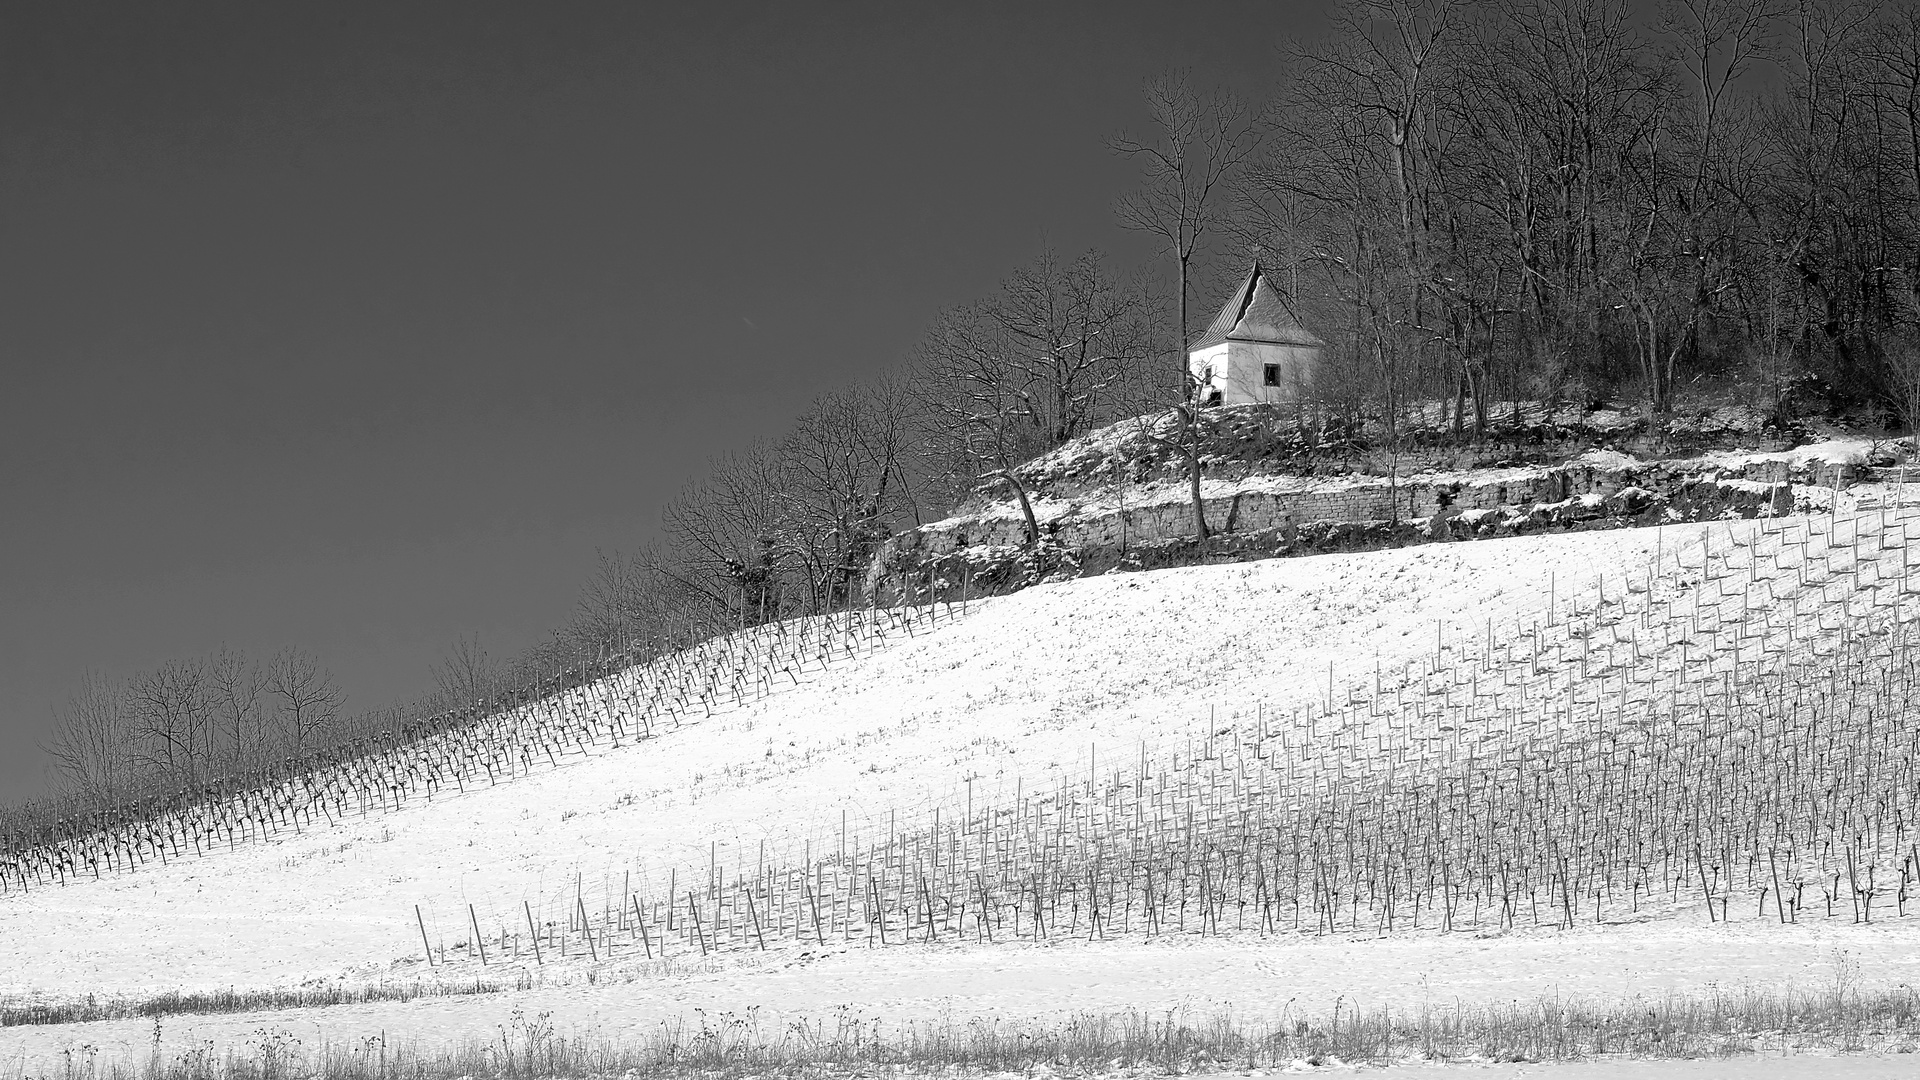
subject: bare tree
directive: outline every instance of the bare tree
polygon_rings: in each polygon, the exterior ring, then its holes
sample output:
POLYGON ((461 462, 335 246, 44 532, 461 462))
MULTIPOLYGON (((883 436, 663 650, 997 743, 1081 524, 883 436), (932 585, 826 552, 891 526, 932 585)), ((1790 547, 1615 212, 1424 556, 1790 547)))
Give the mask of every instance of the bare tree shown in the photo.
POLYGON ((457 638, 446 654, 433 668, 435 683, 446 703, 455 708, 463 708, 491 701, 501 688, 499 667, 481 646, 478 635, 462 635, 457 638))
POLYGON ((1371 370, 1388 438, 1398 438, 1400 414, 1409 396, 1435 383, 1433 345, 1473 340, 1454 302, 1481 293, 1445 263, 1451 215, 1442 181, 1449 140, 1457 131, 1445 109, 1457 66, 1452 57, 1462 24, 1461 5, 1453 0, 1355 0, 1334 9, 1334 34, 1314 46, 1294 48, 1294 83, 1273 114, 1267 152, 1251 165, 1239 190, 1243 216, 1263 225, 1248 238, 1281 254, 1304 306, 1340 316, 1323 325, 1334 359, 1371 370))
POLYGON ((265 666, 265 693, 274 706, 274 719, 289 752, 298 757, 323 744, 326 733, 338 722, 345 695, 335 682, 330 671, 321 668, 313 656, 298 648, 287 648, 274 655, 265 666))
POLYGON ((708 609, 725 623, 762 622, 781 615, 786 604, 793 553, 781 533, 782 495, 792 482, 789 468, 775 445, 760 443, 716 460, 706 478, 687 487, 669 503, 662 515, 676 564, 682 568, 683 580, 708 609))
MULTIPOLYGON (((1276 254, 1308 309, 1323 306, 1342 317, 1324 319, 1334 355, 1372 366, 1392 438, 1397 401, 1452 391, 1457 429, 1470 399, 1482 425, 1496 377, 1514 397, 1576 385, 1598 396, 1617 381, 1638 375, 1655 414, 1668 410, 1683 367, 1705 370, 1755 350, 1731 338, 1771 323, 1769 352, 1804 335, 1756 313, 1803 305, 1753 267, 1795 265, 1800 280, 1848 305, 1879 295, 1853 265, 1835 273, 1817 265, 1823 232, 1843 250, 1878 227, 1869 221, 1822 218, 1864 205, 1899 207, 1884 161, 1852 173, 1873 177, 1879 196, 1799 199, 1845 175, 1827 166, 1838 147, 1857 147, 1901 126, 1879 122, 1871 139, 1815 137, 1850 115, 1865 124, 1857 50, 1850 75, 1788 78, 1793 94, 1823 90, 1822 104, 1793 113, 1808 124, 1758 124, 1747 71, 1782 54, 1773 47, 1788 0, 1676 0, 1650 22, 1621 0, 1346 0, 1333 12, 1334 35, 1296 53, 1295 79, 1278 108, 1267 154, 1251 165, 1238 189, 1242 239, 1276 254), (1777 128, 1815 153, 1762 153, 1765 132, 1777 128), (1768 174, 1788 164, 1816 181, 1779 183, 1768 174)), ((1843 1, 1800 10, 1833 37, 1858 20, 1843 1)), ((1847 71, 1827 58, 1803 67, 1847 71)))
POLYGON ((1664 35, 1671 66, 1691 93, 1672 95, 1672 119, 1648 125, 1626 172, 1620 221, 1632 238, 1611 278, 1629 317, 1649 410, 1659 416, 1671 411, 1681 353, 1696 346, 1701 323, 1728 282, 1738 235, 1732 224, 1738 207, 1733 197, 1747 164, 1732 152, 1728 129, 1735 119, 1730 93, 1733 83, 1770 52, 1775 0, 1675 0, 1668 10, 1664 35))
POLYGON ((1458 28, 1455 0, 1354 0, 1335 13, 1335 35, 1321 52, 1309 54, 1319 75, 1309 85, 1354 114, 1378 142, 1377 153, 1383 161, 1398 252, 1402 318, 1412 327, 1426 325, 1425 298, 1431 276, 1429 224, 1433 217, 1432 188, 1435 93, 1442 79, 1441 60, 1446 39, 1458 28))
POLYGON ((213 760, 216 725, 204 660, 171 660, 156 670, 133 677, 127 688, 135 724, 137 762, 147 769, 178 785, 195 789, 208 778, 213 760))
MULTIPOLYGON (((1291 235, 1264 234, 1262 246, 1287 252, 1288 278, 1299 291, 1293 298, 1323 317, 1317 332, 1330 342, 1314 392, 1321 395, 1337 367, 1345 383, 1364 386, 1379 402, 1391 425, 1406 392, 1408 337, 1420 333, 1399 301, 1411 293, 1399 287, 1397 226, 1380 151, 1383 145, 1364 109, 1334 107, 1341 94, 1316 84, 1280 115, 1272 152, 1250 169, 1241 197, 1248 214, 1264 224, 1287 222, 1291 235)), ((1317 73, 1308 64, 1302 79, 1317 73)))
POLYGON ((1848 203, 1860 133, 1848 118, 1872 114, 1873 82, 1857 78, 1878 8, 1876 0, 1803 0, 1781 21, 1785 43, 1775 64, 1781 81, 1760 103, 1750 142, 1754 158, 1734 193, 1747 224, 1748 241, 1742 268, 1730 278, 1750 357, 1767 402, 1777 414, 1787 407, 1796 374, 1823 337, 1844 345, 1850 304, 1840 298, 1858 295, 1828 256, 1833 238, 1861 235, 1861 229, 1832 230, 1836 210, 1848 203))
POLYGON ((222 763, 230 767, 245 769, 262 764, 271 752, 269 734, 260 709, 263 675, 258 666, 249 662, 243 653, 223 648, 207 661, 205 671, 209 703, 215 715, 218 736, 224 744, 222 763))
POLYGON ((643 560, 619 551, 596 550, 596 570, 582 586, 567 633, 578 648, 606 655, 623 653, 648 637, 645 620, 650 582, 643 560))
POLYGON ((1174 343, 1177 377, 1185 398, 1193 396, 1185 351, 1190 340, 1189 305, 1194 261, 1217 234, 1223 232, 1228 217, 1225 199, 1230 185, 1259 147, 1259 130, 1247 105, 1226 91, 1197 91, 1183 72, 1173 72, 1148 82, 1145 92, 1154 136, 1142 139, 1124 132, 1109 141, 1112 151, 1140 161, 1144 175, 1141 186, 1118 200, 1114 211, 1122 227, 1152 235, 1164 243, 1176 277, 1177 339, 1174 343))
POLYGON ((1883 343, 1882 350, 1893 399, 1901 420, 1910 434, 1920 434, 1920 346, 1904 337, 1890 337, 1883 343))
POLYGON ((1027 403, 1014 379, 1008 377, 1011 346, 988 301, 943 311, 922 339, 915 357, 922 376, 915 388, 921 399, 922 445, 931 472, 950 503, 963 496, 988 475, 1001 478, 1011 485, 1026 514, 1029 544, 1037 538, 1037 530, 1024 489, 1012 468, 1046 448, 1035 438, 1036 430, 1022 415, 1027 403))
POLYGON ((1039 531, 1017 466, 1103 424, 1118 420, 1159 396, 1149 365, 1154 355, 1154 305, 1142 283, 1120 279, 1096 251, 1065 262, 1049 251, 1008 277, 993 296, 943 312, 919 343, 916 360, 921 445, 936 485, 950 500, 961 496, 989 477, 1007 485, 1021 506, 1030 543, 1039 531))
POLYGON ((906 468, 914 403, 903 382, 890 378, 824 396, 812 404, 777 448, 790 482, 779 494, 780 515, 775 527, 804 582, 811 610, 833 610, 853 601, 868 563, 881 543, 917 508, 906 468))
POLYGON ((79 689, 56 714, 54 731, 42 748, 52 761, 67 793, 97 805, 111 805, 130 797, 137 787, 132 749, 137 729, 127 686, 98 672, 85 673, 79 689))
POLYGON ((1898 261, 1897 283, 1886 288, 1898 296, 1898 303, 1889 303, 1888 328, 1880 352, 1890 394, 1910 431, 1920 424, 1920 370, 1916 367, 1915 342, 1920 340, 1920 9, 1900 4, 1879 27, 1871 46, 1859 41, 1845 17, 1826 16, 1835 33, 1871 61, 1876 134, 1885 131, 1887 182, 1877 186, 1874 218, 1881 263, 1898 261))
POLYGON ((1190 402, 1179 402, 1171 405, 1161 417, 1140 416, 1135 421, 1139 434, 1153 445, 1172 451, 1180 457, 1184 465, 1189 486, 1189 501, 1193 522, 1193 538, 1200 551, 1205 554, 1210 533, 1206 519, 1202 484, 1204 467, 1202 442, 1206 427, 1204 414, 1200 407, 1190 402))
POLYGON ((1048 249, 1037 260, 1009 275, 989 308, 1004 337, 1006 369, 1003 375, 1017 392, 1020 417, 1034 429, 1036 445, 1045 450, 1057 447, 1116 417, 1116 410, 1129 408, 1143 394, 1153 394, 1169 385, 1148 369, 1154 355, 1154 305, 1143 282, 1121 279, 1098 251, 1088 251, 1067 262, 1048 249))

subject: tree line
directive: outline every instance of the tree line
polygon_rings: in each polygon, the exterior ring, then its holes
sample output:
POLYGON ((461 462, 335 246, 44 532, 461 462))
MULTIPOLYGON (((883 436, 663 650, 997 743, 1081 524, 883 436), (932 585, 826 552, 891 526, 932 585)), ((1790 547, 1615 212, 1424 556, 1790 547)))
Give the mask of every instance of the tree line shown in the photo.
POLYGON ((1485 435, 1503 407, 1531 401, 1634 405, 1658 425, 1684 400, 1707 394, 1782 421, 1805 409, 1868 408, 1907 425, 1920 418, 1920 8, 1877 0, 1669 0, 1649 15, 1620 0, 1346 0, 1324 36, 1283 45, 1284 78, 1272 101, 1250 102, 1176 71, 1147 84, 1145 128, 1109 138, 1109 149, 1139 166, 1138 183, 1114 204, 1116 225, 1151 238, 1159 252, 1146 267, 1120 268, 1099 254, 1043 257, 1011 273, 995 295, 939 313, 907 360, 882 381, 824 399, 786 436, 727 457, 666 510, 667 548, 657 556, 720 613, 745 621, 845 604, 880 537, 987 490, 1027 505, 1016 466, 1102 424, 1153 410, 1162 418, 1141 431, 1185 462, 1197 492, 1204 411, 1193 407, 1184 349, 1237 273, 1258 262, 1328 348, 1311 394, 1312 416, 1393 445, 1415 418, 1443 413, 1461 438, 1485 435))
POLYGON ((1610 0, 1367 0, 1342 5, 1329 38, 1292 50, 1293 82, 1271 109, 1261 150, 1250 157, 1237 190, 1235 238, 1288 278, 1341 358, 1342 373, 1390 425, 1412 399, 1452 399, 1458 423, 1484 428, 1498 400, 1627 397, 1662 417, 1687 387, 1724 380, 1754 405, 1781 413, 1809 405, 1875 405, 1911 424, 1917 409, 1913 359, 1920 336, 1920 10, 1877 0, 1668 0, 1650 20, 1610 0))
POLYGON ((1878 407, 1910 424, 1920 417, 1920 10, 1878 0, 1672 0, 1648 17, 1621 0, 1346 0, 1323 37, 1283 44, 1273 100, 1249 101, 1176 71, 1146 85, 1144 128, 1110 136, 1107 149, 1139 167, 1137 184, 1114 203, 1116 225, 1150 239, 1158 253, 1142 267, 1050 249, 1010 272, 992 294, 939 311, 908 355, 883 376, 821 396, 782 434, 723 455, 665 506, 657 545, 602 555, 568 622, 521 656, 492 658, 473 637, 456 642, 434 669, 435 694, 404 706, 346 718, 338 692, 303 707, 273 682, 279 657, 257 667, 224 653, 119 681, 90 677, 65 711, 51 749, 68 789, 99 794, 196 780, 249 760, 488 701, 554 674, 643 660, 733 628, 860 604, 863 575, 884 539, 984 493, 1017 501, 1038 536, 1018 466, 1108 423, 1158 413, 1141 433, 1176 452, 1198 492, 1205 411, 1193 406, 1184 346, 1235 276, 1257 261, 1327 347, 1309 414, 1390 444, 1440 401, 1458 437, 1476 438, 1522 401, 1635 402, 1656 422, 1702 386, 1781 417, 1809 405, 1878 407), (82 763, 81 746, 125 747, 112 767, 82 763))
POLYGON ((334 677, 311 653, 290 647, 256 662, 237 650, 223 648, 208 656, 166 661, 158 667, 123 678, 90 672, 58 716, 58 723, 45 747, 68 795, 86 805, 111 805, 164 792, 198 789, 217 777, 252 771, 278 759, 303 756, 337 741, 345 696, 334 677))

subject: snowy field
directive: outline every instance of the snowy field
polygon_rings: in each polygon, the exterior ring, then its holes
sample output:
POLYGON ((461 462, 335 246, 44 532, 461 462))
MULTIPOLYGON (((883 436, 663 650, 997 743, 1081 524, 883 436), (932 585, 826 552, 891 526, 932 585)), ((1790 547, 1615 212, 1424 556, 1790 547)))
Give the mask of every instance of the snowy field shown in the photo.
MULTIPOLYGON (((1547 604, 1645 570, 1706 530, 1749 532, 1749 522, 1486 541, 1125 575, 1045 586, 971 606, 965 614, 872 655, 816 670, 768 698, 659 737, 503 785, 254 846, 0 900, 0 992, 17 999, 412 980, 427 975, 415 907, 430 939, 464 938, 469 903, 484 933, 515 926, 523 904, 571 895, 578 881, 661 887, 667 874, 824 852, 977 800, 998 800, 1100 762, 1122 762, 1257 711, 1278 712, 1432 651, 1437 641, 1531 618, 1547 604)), ((547 959, 534 989, 491 995, 222 1016, 169 1017, 160 1024, 162 1053, 206 1043, 239 1047, 263 1026, 337 1046, 375 1032, 425 1045, 495 1037, 513 1012, 551 1012, 560 1032, 613 1038, 689 1014, 759 1010, 765 1023, 851 1012, 896 1023, 987 1016, 1022 1022, 1125 1009, 1265 1016, 1323 1014, 1335 1006, 1529 1000, 1556 994, 1597 1000, 1725 987, 1826 986, 1846 955, 1863 988, 1920 984, 1920 919, 1858 928, 1838 920, 1783 927, 1749 917, 1713 927, 1685 912, 1641 922, 1489 936, 1303 937, 800 950, 667 961, 547 959)), ((84 1043, 144 1060, 154 1043, 152 1020, 0 1029, 0 1076, 51 1068, 60 1050, 84 1043)), ((511 980, 518 967, 496 959, 487 970, 467 961, 432 974, 511 980)))
MULTIPOLYGON (((1819 993, 1830 990, 1845 964, 1853 984, 1870 990, 1920 984, 1920 929, 1907 920, 1860 927, 1837 921, 1785 926, 1757 921, 1715 926, 1684 916, 1665 921, 1489 936, 1423 934, 1376 939, 1324 938, 1169 939, 978 947, 916 945, 883 949, 785 950, 669 965, 609 965, 590 986, 577 976, 527 991, 256 1013, 166 1017, 160 1022, 162 1056, 174 1057, 204 1043, 242 1047, 262 1029, 286 1032, 308 1047, 346 1046, 378 1030, 429 1051, 497 1040, 524 1018, 550 1012, 557 1036, 612 1041, 649 1034, 662 1020, 753 1015, 762 1032, 778 1032, 797 1022, 833 1027, 844 1018, 879 1023, 887 1030, 982 1019, 1016 1024, 1065 1022, 1081 1014, 1179 1011, 1196 1023, 1229 1011, 1240 1022, 1273 1023, 1302 1016, 1324 1019, 1338 1001, 1347 1011, 1529 1004, 1545 999, 1599 1003, 1751 988, 1819 993)), ((143 1061, 154 1046, 155 1021, 133 1019, 0 1030, 1 1076, 17 1061, 47 1069, 66 1047, 90 1043, 107 1056, 143 1061)))

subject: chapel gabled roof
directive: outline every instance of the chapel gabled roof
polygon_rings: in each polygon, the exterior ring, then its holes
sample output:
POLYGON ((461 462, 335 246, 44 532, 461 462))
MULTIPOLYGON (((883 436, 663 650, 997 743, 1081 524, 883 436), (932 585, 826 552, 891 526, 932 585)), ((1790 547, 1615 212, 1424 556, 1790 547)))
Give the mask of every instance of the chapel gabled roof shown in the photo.
POLYGON ((1189 353, 1230 340, 1321 348, 1325 343, 1303 327, 1290 308, 1271 284, 1263 270, 1256 264, 1205 331, 1188 346, 1189 353))

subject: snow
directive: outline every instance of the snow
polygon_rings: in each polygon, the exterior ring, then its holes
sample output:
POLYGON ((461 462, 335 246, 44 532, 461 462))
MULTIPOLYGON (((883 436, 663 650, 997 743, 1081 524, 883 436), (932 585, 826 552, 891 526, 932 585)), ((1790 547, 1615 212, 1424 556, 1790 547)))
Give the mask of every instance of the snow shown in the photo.
POLYGON ((1617 469, 1630 468, 1640 464, 1640 460, 1621 451, 1596 447, 1585 451, 1570 460, 1572 464, 1585 465, 1590 467, 1606 469, 1617 469))
POLYGON ((1325 693, 1326 680, 1365 681, 1376 666, 1428 655, 1435 639, 1540 610, 1555 579, 1562 602, 1603 568, 1637 569, 1690 534, 1678 528, 1511 540, 1132 574, 1043 586, 971 605, 970 614, 871 656, 834 665, 763 701, 633 747, 563 764, 558 770, 394 814, 68 888, 38 890, 0 905, 0 954, 17 955, 49 925, 64 927, 62 955, 43 954, 0 974, 0 992, 80 993, 284 984, 311 977, 370 976, 415 949, 414 903, 453 934, 474 902, 484 926, 517 924, 520 903, 633 871, 635 884, 662 885, 670 867, 707 867, 716 845, 723 866, 775 855, 794 858, 838 844, 843 811, 852 841, 965 799, 993 800, 1087 764, 1089 753, 1132 761, 1142 741, 1179 740, 1206 716, 1281 707, 1325 693))
POLYGON ((1702 459, 1728 469, 1739 469, 1763 462, 1783 462, 1795 469, 1814 465, 1837 466, 1856 466, 1891 463, 1897 454, 1905 451, 1910 440, 1877 439, 1854 436, 1844 436, 1819 440, 1789 450, 1770 452, 1715 452, 1702 455, 1702 459))
MULTIPOLYGON (((1551 589, 1562 604, 1603 576, 1617 582, 1700 537, 1707 525, 1527 537, 1103 577, 1044 586, 983 602, 872 655, 835 663, 756 703, 501 786, 200 858, 0 899, 0 993, 58 998, 438 976, 421 964, 415 905, 430 937, 462 940, 469 903, 487 936, 520 924, 523 901, 539 910, 630 875, 635 889, 661 890, 669 877, 772 858, 793 862, 975 800, 1003 800, 1099 761, 1124 760, 1258 710, 1280 710, 1431 652, 1434 641, 1535 617, 1551 589)), ((1717 985, 1815 984, 1830 977, 1836 949, 1860 956, 1863 987, 1920 980, 1920 931, 1907 925, 1703 926, 1681 914, 1652 922, 1488 937, 1411 935, 1380 940, 1291 938, 803 950, 647 964, 623 957, 588 974, 577 960, 540 967, 538 988, 510 993, 162 1021, 165 1046, 236 1045, 266 1024, 315 1044, 349 1042, 379 1028, 399 1039, 456 1041, 494 1036, 514 1008, 554 1011, 562 1032, 617 1035, 688 1013, 762 1006, 770 1017, 823 1016, 842 1006, 897 1021, 980 1014, 1032 1019, 1116 1009, 1231 1003, 1236 1015, 1329 1010, 1334 1002, 1523 1001, 1544 993, 1618 995, 1717 985)), ((106 1051, 145 1055, 154 1025, 146 1020, 0 1030, 0 1066, 47 1067, 61 1049, 88 1041, 106 1051)), ((1715 537, 1757 529, 1758 522, 1720 522, 1715 537)), ((454 966, 451 978, 483 975, 471 962, 454 966)), ((497 961, 484 975, 510 979, 512 968, 497 961)))
MULTIPOLYGON (((1860 989, 1885 989, 1920 980, 1920 930, 1900 922, 1861 927, 1835 922, 1781 926, 1749 921, 1720 927, 1684 918, 1665 923, 1590 927, 1489 936, 1428 934, 1366 939, 1296 937, 1223 939, 1184 938, 983 947, 945 945, 777 951, 704 964, 603 969, 593 987, 575 977, 533 990, 376 1004, 162 1019, 162 1054, 172 1055, 204 1042, 237 1045, 265 1025, 290 1032, 307 1046, 344 1045, 375 1029, 428 1050, 495 1038, 517 1009, 529 1017, 551 1011, 557 1035, 598 1040, 642 1039, 662 1019, 756 1009, 764 1031, 807 1020, 833 1023, 842 1010, 893 1029, 977 1017, 1008 1022, 1064 1022, 1078 1015, 1180 1008, 1201 1021, 1229 1010, 1238 1021, 1259 1023, 1330 1014, 1337 1000, 1348 1010, 1526 1004, 1545 998, 1599 1003, 1748 987, 1819 992, 1832 986, 1839 953, 1855 959, 1860 989)), ((66 1046, 91 1043, 110 1055, 146 1055, 153 1042, 153 1020, 134 1019, 0 1031, 0 1045, 14 1044, 29 1062, 49 1062, 66 1046)))

